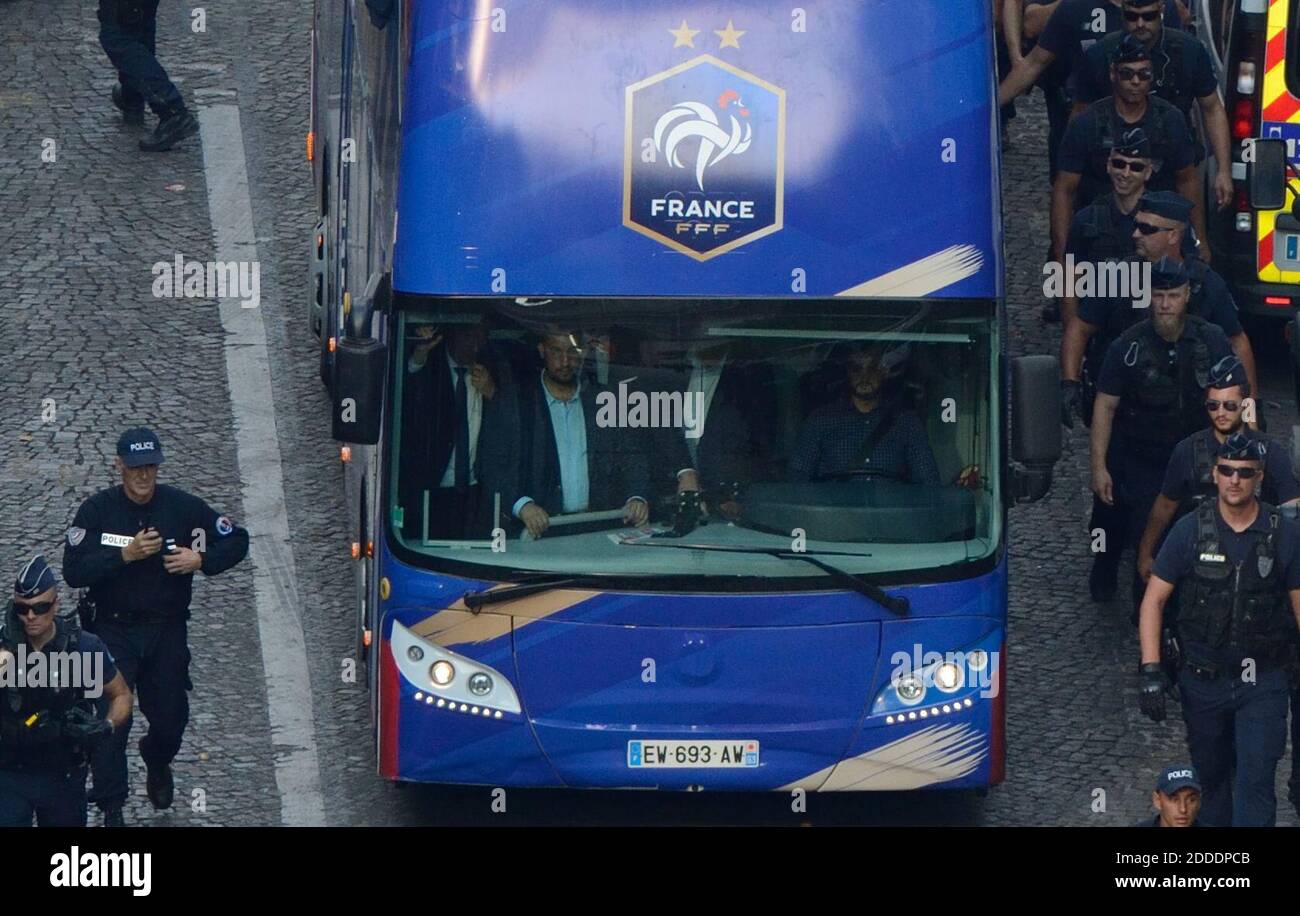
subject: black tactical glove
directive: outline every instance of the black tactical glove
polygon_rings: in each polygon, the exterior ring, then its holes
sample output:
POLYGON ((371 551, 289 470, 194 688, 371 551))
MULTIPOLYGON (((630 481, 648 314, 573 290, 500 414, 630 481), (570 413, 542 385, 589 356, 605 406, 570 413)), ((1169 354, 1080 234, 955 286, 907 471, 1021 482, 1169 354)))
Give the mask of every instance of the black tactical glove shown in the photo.
POLYGON ((1140 710, 1155 722, 1162 722, 1166 715, 1165 693, 1170 685, 1160 663, 1148 663, 1140 666, 1141 684, 1139 699, 1140 710))
POLYGON ((1060 381, 1061 405, 1061 416, 1063 425, 1070 429, 1074 429, 1074 419, 1076 415, 1082 417, 1082 384, 1077 380, 1064 379, 1060 381))
POLYGON ((100 719, 93 712, 76 706, 66 716, 62 729, 65 736, 86 749, 93 749, 113 734, 113 727, 107 719, 100 719))

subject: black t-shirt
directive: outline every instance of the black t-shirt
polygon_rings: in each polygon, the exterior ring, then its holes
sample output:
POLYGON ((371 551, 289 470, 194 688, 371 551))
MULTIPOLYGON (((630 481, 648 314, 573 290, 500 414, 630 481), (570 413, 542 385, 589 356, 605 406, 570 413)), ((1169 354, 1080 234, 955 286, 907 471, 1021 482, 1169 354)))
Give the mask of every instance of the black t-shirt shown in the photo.
POLYGON ((1099 260, 1094 249, 1099 244, 1103 244, 1108 240, 1099 240, 1091 236, 1086 227, 1095 219, 1088 209, 1104 208, 1108 211, 1112 228, 1109 233, 1115 244, 1124 248, 1126 254, 1132 254, 1134 250, 1133 236, 1136 220, 1136 205, 1132 212, 1125 214, 1119 208, 1112 194, 1107 193, 1100 196, 1074 215, 1067 239, 1065 254, 1074 256, 1076 263, 1099 260))
POLYGON ((1151 139, 1153 157, 1159 163, 1148 184, 1150 190, 1175 190, 1175 176, 1180 169, 1197 164, 1196 149, 1184 118, 1176 108, 1163 100, 1152 96, 1142 117, 1132 122, 1123 119, 1115 109, 1113 99, 1108 97, 1094 103, 1070 121, 1063 138, 1058 156, 1058 170, 1082 175, 1075 201, 1076 211, 1110 188, 1107 162, 1118 136, 1130 128, 1142 127, 1151 139))
MULTIPOLYGON (((1207 439, 1207 452, 1213 464, 1219 444, 1212 430, 1206 429, 1189 436, 1175 445, 1161 489, 1163 495, 1174 502, 1185 503, 1201 490, 1195 465, 1195 440, 1207 439)), ((1243 426, 1241 432, 1251 438, 1264 442, 1267 448, 1264 468, 1265 474, 1261 497, 1266 502, 1277 505, 1300 497, 1300 483, 1296 480, 1289 461, 1283 448, 1243 426)))
MULTIPOLYGON (((1201 98, 1216 92, 1218 85, 1208 51, 1197 38, 1179 30, 1165 28, 1160 39, 1152 51, 1152 66, 1155 80, 1153 88, 1158 97, 1172 102, 1175 95, 1180 94, 1187 98, 1201 98), (1171 67, 1171 58, 1181 61, 1179 67, 1171 67)), ((1074 68, 1072 87, 1074 98, 1090 104, 1112 94, 1109 72, 1110 56, 1116 46, 1115 39, 1108 39, 1091 45, 1074 68)))

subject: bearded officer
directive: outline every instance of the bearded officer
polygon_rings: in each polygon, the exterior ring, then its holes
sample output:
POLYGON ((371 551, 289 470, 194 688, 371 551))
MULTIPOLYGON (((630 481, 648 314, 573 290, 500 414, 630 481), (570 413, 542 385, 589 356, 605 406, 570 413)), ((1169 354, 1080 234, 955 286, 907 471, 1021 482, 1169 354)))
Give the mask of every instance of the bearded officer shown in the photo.
MULTIPOLYGON (((107 644, 128 684, 139 691, 140 708, 150 727, 138 746, 147 770, 146 792, 155 809, 171 807, 174 789, 170 763, 178 752, 189 715, 187 690, 191 689, 187 630, 194 572, 216 575, 238 564, 248 552, 248 533, 195 496, 155 481, 164 454, 158 437, 148 428, 138 427, 126 430, 118 441, 115 465, 123 483, 97 493, 81 505, 67 535, 64 568, 69 585, 89 588, 95 611, 94 630, 107 644)), ((121 810, 128 793, 126 749, 130 720, 94 755, 92 798, 104 813, 105 826, 122 824, 121 810)))
POLYGON ((1275 772, 1286 745, 1289 687, 1287 671, 1300 617, 1300 547, 1293 524, 1284 521, 1278 510, 1254 495, 1264 476, 1265 450, 1259 441, 1237 433, 1221 445, 1213 474, 1218 496, 1175 524, 1157 557, 1141 606, 1141 709, 1156 722, 1164 720, 1167 682, 1160 660, 1164 607, 1180 582, 1181 605, 1176 627, 1181 641, 1184 664, 1178 678, 1190 754, 1204 787, 1201 821, 1206 826, 1273 826, 1276 818, 1275 772))

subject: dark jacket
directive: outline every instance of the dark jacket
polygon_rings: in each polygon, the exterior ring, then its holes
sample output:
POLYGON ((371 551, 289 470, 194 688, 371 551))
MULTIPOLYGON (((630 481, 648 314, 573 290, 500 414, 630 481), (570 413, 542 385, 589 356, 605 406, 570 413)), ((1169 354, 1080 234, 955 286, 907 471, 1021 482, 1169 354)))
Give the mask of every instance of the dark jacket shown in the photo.
POLYGON ((173 487, 159 484, 150 503, 140 506, 128 499, 120 485, 97 492, 80 506, 65 539, 63 571, 67 583, 74 588, 88 587, 97 607, 97 618, 133 622, 189 618, 193 575, 168 574, 163 564, 163 552, 129 564, 123 559, 121 539, 134 537, 139 530, 155 527, 164 541, 172 538, 177 546, 201 550, 203 574, 216 575, 234 566, 248 554, 249 532, 218 513, 199 498, 173 487))
MULTIPOLYGON (((523 496, 530 497, 549 514, 561 513, 563 509, 559 458, 547 402, 539 374, 519 388, 517 434, 513 439, 514 448, 489 447, 484 455, 483 475, 502 492, 502 515, 510 514, 514 503, 523 496)), ((585 382, 579 389, 586 429, 589 512, 620 508, 632 495, 650 499, 649 459, 641 445, 644 439, 627 429, 597 426, 597 394, 608 389, 585 382)))

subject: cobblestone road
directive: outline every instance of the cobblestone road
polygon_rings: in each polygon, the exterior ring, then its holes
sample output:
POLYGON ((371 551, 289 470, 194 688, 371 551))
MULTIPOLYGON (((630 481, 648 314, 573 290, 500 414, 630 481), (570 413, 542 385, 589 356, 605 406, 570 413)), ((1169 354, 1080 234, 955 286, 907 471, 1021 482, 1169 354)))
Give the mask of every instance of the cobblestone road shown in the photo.
MULTIPOLYGON (((0 374, 0 572, 39 547, 59 560, 61 536, 81 499, 111 482, 112 446, 121 427, 148 422, 162 435, 169 458, 159 479, 187 488, 240 519, 244 508, 221 326, 215 300, 153 298, 151 265, 176 255, 206 261, 214 256, 201 148, 195 140, 168 154, 146 158, 135 150, 140 129, 124 127, 107 99, 115 79, 99 47, 93 0, 0 0, 0 297, 7 314, 0 336, 6 359, 0 374)), ((238 104, 246 150, 275 412, 308 658, 325 815, 330 824, 523 823, 797 823, 785 796, 672 796, 644 793, 511 792, 506 814, 492 815, 487 789, 395 789, 374 775, 365 687, 344 682, 339 671, 353 650, 352 588, 338 462, 304 316, 309 235, 314 219, 310 174, 302 156, 308 109, 310 0, 245 0, 206 8, 206 32, 192 32, 189 7, 165 1, 158 17, 161 57, 194 107, 238 104)), ((832 823, 1124 824, 1145 814, 1155 769, 1185 755, 1178 713, 1159 727, 1136 711, 1135 636, 1122 605, 1096 606, 1087 601, 1086 439, 1075 431, 1048 499, 1014 512, 1006 783, 982 800, 943 795, 810 797, 807 820, 832 823), (1093 811, 1097 790, 1105 792, 1105 812, 1093 811)), ((133 749, 133 791, 127 821, 141 824, 268 825, 282 822, 274 767, 285 747, 270 726, 253 596, 253 568, 270 560, 255 536, 250 563, 195 586, 192 721, 176 765, 177 806, 161 815, 144 800, 142 768, 133 749)), ((1041 256, 1047 233, 1043 116, 1037 100, 1022 104, 1004 160, 1011 343, 1013 353, 1056 352, 1059 331, 1039 321, 1041 256)), ((1287 396, 1279 358, 1266 366, 1267 394, 1287 396)), ((1280 400, 1275 429, 1295 404, 1280 400)), ((1284 802, 1279 819, 1295 820, 1284 802)))

